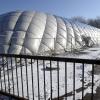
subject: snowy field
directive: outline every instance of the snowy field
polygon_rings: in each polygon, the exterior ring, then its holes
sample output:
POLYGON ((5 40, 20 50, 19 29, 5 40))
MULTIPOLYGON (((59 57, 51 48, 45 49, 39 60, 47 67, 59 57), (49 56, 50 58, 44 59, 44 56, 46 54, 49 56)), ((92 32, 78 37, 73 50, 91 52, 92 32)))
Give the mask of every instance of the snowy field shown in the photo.
MULTIPOLYGON (((33 100, 32 85, 34 88, 34 96, 35 100, 38 100, 38 84, 37 73, 38 71, 37 66, 37 62, 35 61, 33 61, 32 66, 34 66, 31 69, 31 66, 29 58, 28 61, 27 66, 27 70, 26 72, 25 62, 26 61, 22 60, 22 69, 21 69, 20 64, 21 63, 17 62, 17 67, 18 81, 19 95, 22 96, 22 95, 27 98, 28 95, 27 90, 28 89, 29 95, 29 100, 33 100), (23 83, 23 88, 24 94, 22 94, 22 87, 21 83, 23 83), (34 83, 33 85, 32 83, 32 76, 33 74, 34 83), (21 77, 21 70, 22 70, 23 77, 21 77), (27 75, 25 74, 28 74, 28 83, 27 82, 27 75), (27 89, 27 85, 25 84, 28 84, 28 88, 27 89), (33 72, 32 69, 33 68, 33 72), (22 80, 24 81, 21 81, 22 80)), ((18 95, 17 86, 16 68, 16 67, 15 63, 11 64, 13 65, 13 72, 12 72, 11 68, 10 64, 9 62, 9 66, 8 70, 6 66, 4 69, 4 73, 2 68, 1 67, 2 71, 1 74, 2 74, 1 78, 0 83, 2 83, 3 89, 4 90, 6 85, 7 92, 8 91, 10 90, 11 93, 13 93, 13 85, 14 87, 14 94, 17 95, 18 95), (10 81, 8 83, 8 73, 9 75, 9 79, 10 81), (4 75, 5 73, 5 77, 4 79, 4 75), (12 74, 13 73, 13 76, 12 78, 12 74), (11 80, 14 79, 14 81, 11 80), (9 85, 10 83, 10 87, 9 85)), ((60 56, 68 57, 72 58, 73 57, 78 58, 95 59, 100 58, 100 48, 94 47, 95 48, 90 48, 86 50, 79 52, 81 53, 73 54, 69 54, 65 53, 61 55, 57 55, 60 56)), ((82 64, 76 63, 75 66, 75 98, 76 98, 75 100, 81 99, 82 97, 82 93, 80 89, 81 89, 82 85, 82 64)), ((39 71, 39 84, 40 96, 40 100, 44 100, 44 74, 43 76, 44 69, 49 68, 50 66, 50 61, 45 61, 45 68, 43 68, 43 61, 39 61, 39 67, 38 65, 39 71)), ((87 93, 91 93, 91 79, 92 81, 91 72, 92 66, 89 64, 85 64, 84 77, 84 85, 85 89, 84 91, 84 95, 87 93)), ((61 96, 65 94, 65 63, 63 62, 59 62, 59 95, 61 96)), ((73 93, 73 63, 67 63, 67 92, 69 93, 73 93)), ((53 70, 52 73, 52 92, 53 98, 56 98, 58 95, 58 91, 57 93, 58 87, 57 70, 53 70)), ((50 88, 51 84, 50 79, 50 72, 49 70, 45 70, 45 75, 46 75, 45 79, 46 89, 46 100, 48 100, 50 97, 51 92, 50 88)), ((96 75, 94 75, 94 84, 95 82, 94 89, 94 94, 96 89, 100 84, 100 74, 96 75)), ((52 62, 52 68, 57 68, 57 62, 53 61, 52 62)), ((71 100, 73 99, 73 95, 69 95, 67 100, 71 100)))

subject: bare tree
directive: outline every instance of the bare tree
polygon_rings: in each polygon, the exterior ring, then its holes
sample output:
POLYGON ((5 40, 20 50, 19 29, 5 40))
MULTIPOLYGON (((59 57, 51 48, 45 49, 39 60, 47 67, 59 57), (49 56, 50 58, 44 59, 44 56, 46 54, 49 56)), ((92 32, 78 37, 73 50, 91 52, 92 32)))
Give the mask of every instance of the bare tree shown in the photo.
POLYGON ((97 28, 100 28, 100 17, 95 18, 97 19, 88 19, 88 24, 97 28))
POLYGON ((83 45, 87 47, 90 47, 94 45, 93 41, 92 41, 90 36, 81 35, 83 36, 81 36, 83 44, 83 45))
POLYGON ((87 22, 86 18, 78 16, 76 17, 72 17, 71 20, 80 22, 86 24, 87 24, 87 22))

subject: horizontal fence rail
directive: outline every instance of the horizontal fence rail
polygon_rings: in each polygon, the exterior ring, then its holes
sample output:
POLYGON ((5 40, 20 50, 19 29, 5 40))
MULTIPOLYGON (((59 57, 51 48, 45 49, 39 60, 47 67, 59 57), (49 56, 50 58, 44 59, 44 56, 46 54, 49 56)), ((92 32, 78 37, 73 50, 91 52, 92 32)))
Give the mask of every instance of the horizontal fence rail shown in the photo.
POLYGON ((12 99, 19 100, 83 100, 94 100, 96 88, 95 86, 98 79, 95 78, 95 67, 99 66, 100 64, 100 60, 86 59, 67 58, 61 57, 40 56, 21 55, 7 54, 0 54, 0 94, 5 95, 7 96, 9 100, 14 100, 12 99), (87 99, 86 98, 87 93, 90 94, 87 99))

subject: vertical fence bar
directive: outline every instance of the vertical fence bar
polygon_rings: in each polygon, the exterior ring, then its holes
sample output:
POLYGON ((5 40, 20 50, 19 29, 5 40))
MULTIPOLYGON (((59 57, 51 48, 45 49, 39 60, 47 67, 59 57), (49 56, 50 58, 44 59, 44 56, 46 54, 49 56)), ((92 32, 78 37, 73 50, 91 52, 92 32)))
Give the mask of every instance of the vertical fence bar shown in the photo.
POLYGON ((22 95, 24 98, 24 94, 23 85, 23 77, 22 64, 22 58, 20 58, 20 63, 21 75, 21 79, 22 91, 22 95))
POLYGON ((73 100, 75 100, 75 62, 73 62, 73 100))
MULTIPOLYGON (((0 83, 1 87, 0 85, 1 89, 2 90, 3 90, 2 83, 2 78, 1 67, 0 69, 0 83)), ((3 66, 3 63, 2 64, 3 66)))
POLYGON ((34 81, 33 74, 33 66, 32 62, 33 63, 31 58, 31 72, 32 84, 32 88, 33 100, 34 100, 34 82, 33 79, 34 81))
POLYGON ((8 90, 10 94, 10 84, 9 74, 9 70, 8 66, 9 68, 8 57, 6 57, 7 63, 7 70, 8 82, 8 88, 9 90, 8 90))
POLYGON ((12 60, 12 56, 11 59, 11 66, 12 78, 13 88, 13 95, 14 93, 14 79, 13 76, 14 77, 13 73, 13 69, 12 60))
POLYGON ((5 73, 5 65, 4 67, 5 64, 3 56, 2 59, 2 63, 3 71, 4 79, 5 89, 5 93, 6 91, 6 84, 5 73))
POLYGON ((65 96, 66 94, 65 99, 66 100, 67 100, 67 62, 65 62, 65 96))
POLYGON ((43 70, 44 82, 44 100, 46 100, 46 89, 45 76, 45 61, 43 59, 43 70))
MULTIPOLYGON (((10 86, 10 82, 9 69, 9 63, 8 59, 10 58, 6 57, 7 63, 7 70, 8 82, 8 91, 10 95, 10 90, 11 89, 10 86)), ((11 97, 9 95, 8 99, 9 97, 9 100, 11 100, 11 97)))
POLYGON ((92 64, 92 89, 91 93, 92 91, 91 96, 91 100, 94 100, 93 87, 94 89, 94 64, 92 64))
POLYGON ((58 91, 58 100, 59 100, 59 62, 57 60, 57 79, 58 91))
POLYGON ((17 58, 15 58, 15 62, 16 70, 16 75, 17 87, 17 93, 19 97, 19 87, 18 80, 18 76, 17 67, 18 69, 17 62, 17 58))
POLYGON ((27 90, 27 96, 29 100, 29 92, 28 81, 28 77, 27 64, 27 59, 25 57, 25 61, 26 73, 26 78, 27 90))
POLYGON ((84 99, 84 63, 82 63, 82 100, 84 99))
POLYGON ((52 67, 52 64, 50 59, 50 91, 51 89, 50 96, 51 100, 52 100, 52 69, 51 71, 52 67))
POLYGON ((37 59, 37 76, 38 88, 38 100, 40 100, 40 92, 39 79, 39 64, 37 59))

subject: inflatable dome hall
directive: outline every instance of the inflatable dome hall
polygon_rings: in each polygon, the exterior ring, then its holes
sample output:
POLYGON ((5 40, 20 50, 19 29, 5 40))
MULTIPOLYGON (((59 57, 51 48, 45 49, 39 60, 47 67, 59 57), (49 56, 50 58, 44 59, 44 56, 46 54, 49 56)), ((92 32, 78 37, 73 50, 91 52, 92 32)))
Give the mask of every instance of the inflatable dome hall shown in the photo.
POLYGON ((0 15, 0 53, 9 54, 27 54, 34 55, 48 53, 48 54, 64 52, 69 51, 76 49, 79 49, 86 45, 88 46, 92 46, 93 44, 97 44, 100 42, 99 37, 100 39, 99 33, 100 35, 100 29, 95 28, 91 26, 84 24, 80 22, 71 20, 72 19, 63 18, 58 16, 40 12, 34 11, 33 12, 27 11, 15 11, 11 12, 0 15))

